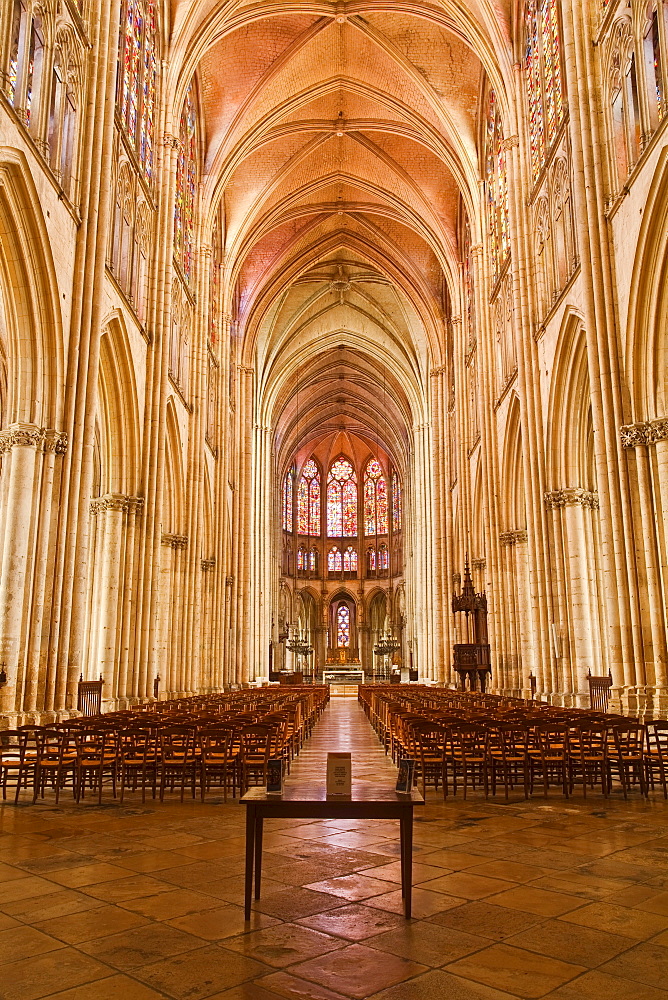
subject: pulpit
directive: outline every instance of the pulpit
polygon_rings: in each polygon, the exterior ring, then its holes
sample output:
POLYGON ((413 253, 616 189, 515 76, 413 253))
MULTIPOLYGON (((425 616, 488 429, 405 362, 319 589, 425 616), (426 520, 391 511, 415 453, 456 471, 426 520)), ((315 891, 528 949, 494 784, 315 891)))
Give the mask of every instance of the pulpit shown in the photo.
POLYGON ((465 563, 464 581, 459 595, 454 595, 452 601, 452 609, 454 613, 464 613, 466 617, 466 632, 470 642, 453 645, 453 668, 458 675, 462 689, 468 689, 485 691, 488 676, 491 672, 491 654, 487 629, 487 601, 485 592, 475 593, 467 556, 465 563))

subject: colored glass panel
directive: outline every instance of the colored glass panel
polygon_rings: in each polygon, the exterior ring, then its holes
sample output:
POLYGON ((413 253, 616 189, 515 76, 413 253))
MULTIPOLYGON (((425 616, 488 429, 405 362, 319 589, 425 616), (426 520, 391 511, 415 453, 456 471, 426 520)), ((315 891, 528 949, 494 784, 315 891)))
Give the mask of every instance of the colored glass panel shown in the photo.
POLYGON ((179 145, 177 160, 175 208, 174 215, 174 245, 175 255, 186 281, 190 281, 193 270, 193 261, 194 221, 197 169, 197 149, 196 116, 192 84, 187 92, 180 120, 179 145))
POLYGON ((297 500, 298 522, 298 533, 315 536, 320 535, 320 475, 318 467, 314 460, 310 459, 303 468, 299 483, 297 500))
POLYGON ((382 472, 382 468, 377 460, 373 459, 367 465, 364 482, 364 509, 365 535, 386 534, 388 530, 388 505, 387 484, 382 472))
POLYGON ((357 482, 355 473, 351 464, 347 459, 340 457, 331 465, 327 485, 327 532, 329 537, 353 537, 357 535, 357 482))
POLYGON ((369 571, 374 571, 376 568, 376 552, 374 548, 367 549, 367 563, 369 571))
POLYGON ((338 547, 333 547, 328 554, 328 572, 342 572, 342 553, 338 547))
POLYGON ((10 51, 8 80, 9 88, 8 97, 11 104, 15 103, 18 75, 18 65, 21 24, 21 19, 24 8, 22 3, 15 1, 14 4, 10 43, 10 51))
POLYGON ((389 569, 389 551, 386 545, 381 545, 379 549, 378 556, 378 563, 380 571, 389 569))
POLYGON ((346 648, 350 646, 350 611, 347 605, 341 603, 337 610, 337 646, 340 648, 346 648))
POLYGON ((486 180, 488 215, 488 233, 493 281, 497 279, 509 255, 509 232, 507 178, 505 152, 503 145, 503 126, 500 111, 494 90, 489 91, 486 138, 486 180))
POLYGON ((152 181, 154 173, 154 135, 158 69, 157 48, 157 21, 155 0, 127 0, 119 45, 119 53, 122 66, 122 74, 118 96, 121 114, 126 134, 137 154, 142 171, 148 180, 152 181))
POLYGON ((529 0, 526 9, 526 68, 532 176, 536 180, 543 166, 548 152, 556 137, 564 116, 564 101, 561 59, 561 41, 558 8, 558 0, 545 0, 541 3, 536 0, 529 0))
POLYGON ((392 495, 393 517, 393 528, 395 532, 401 531, 402 525, 402 494, 400 481, 396 471, 392 479, 392 495))
POLYGON ((351 573, 356 573, 358 568, 358 558, 356 549, 351 546, 348 546, 343 555, 343 566, 344 572, 351 573))
POLYGON ((303 571, 306 567, 306 552, 304 548, 300 547, 297 553, 297 567, 298 571, 303 571))
POLYGON ((283 529, 291 533, 293 529, 293 473, 289 471, 284 480, 283 489, 283 529))
POLYGON ((309 556, 309 569, 311 572, 315 572, 317 568, 317 549, 311 549, 309 556))

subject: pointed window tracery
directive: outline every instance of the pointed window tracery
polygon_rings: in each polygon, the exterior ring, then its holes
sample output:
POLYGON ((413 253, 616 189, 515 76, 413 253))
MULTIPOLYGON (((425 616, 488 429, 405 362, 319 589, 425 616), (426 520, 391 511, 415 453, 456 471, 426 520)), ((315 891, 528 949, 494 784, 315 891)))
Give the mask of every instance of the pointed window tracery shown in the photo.
POLYGON ((508 201, 506 155, 503 143, 503 125, 500 111, 494 90, 489 90, 488 102, 486 148, 486 183, 487 193, 489 242, 493 284, 497 280, 503 267, 508 259, 510 250, 509 235, 508 201))
POLYGON ((357 550, 352 546, 348 546, 343 555, 343 569, 344 573, 357 573, 358 567, 358 557, 357 550))
POLYGON ((286 474, 283 485, 283 500, 282 504, 283 516, 283 530, 289 532, 293 532, 293 494, 294 470, 291 470, 286 474))
POLYGON ((197 130, 193 87, 191 83, 186 95, 180 121, 176 179, 176 191, 174 215, 174 249, 175 257, 185 279, 189 282, 192 278, 194 249, 194 222, 197 175, 197 130))
POLYGON ((348 648, 350 645, 350 609, 346 604, 342 603, 338 606, 336 622, 337 628, 337 646, 340 648, 348 648))
POLYGON ((330 467, 327 484, 327 533, 329 537, 355 537, 357 533, 357 479, 353 466, 345 457, 341 456, 330 467))
POLYGON ((544 164, 564 117, 564 100, 561 49, 561 38, 557 0, 528 0, 525 13, 526 47, 525 61, 527 85, 532 177, 536 180, 544 164))
POLYGON ((380 464, 377 460, 373 459, 367 465, 364 478, 364 523, 366 536, 388 533, 388 500, 387 483, 380 464))
POLYGON ((119 43, 119 62, 120 74, 117 99, 125 133, 137 155, 142 171, 149 182, 153 180, 154 168, 154 137, 157 84, 157 29, 156 6, 154 0, 126 0, 124 14, 121 21, 121 33, 119 43))
POLYGON ((343 560, 341 550, 336 546, 331 548, 328 554, 328 573, 341 573, 343 569, 343 560))
POLYGON ((393 529, 395 533, 401 531, 402 527, 402 492, 400 480, 398 474, 394 471, 392 479, 392 495, 393 517, 393 529))
POLYGON ((297 500, 298 522, 298 533, 304 535, 319 536, 321 531, 321 517, 320 513, 321 501, 321 487, 320 472, 315 460, 311 459, 304 465, 299 482, 297 500))

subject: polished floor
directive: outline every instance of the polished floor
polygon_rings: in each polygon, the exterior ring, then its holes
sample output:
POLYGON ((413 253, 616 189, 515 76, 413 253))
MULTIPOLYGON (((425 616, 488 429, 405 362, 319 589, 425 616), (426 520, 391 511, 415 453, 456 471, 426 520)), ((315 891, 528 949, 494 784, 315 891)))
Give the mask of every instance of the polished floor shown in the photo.
MULTIPOLYGON (((268 822, 263 891, 249 929, 242 920, 244 810, 234 801, 142 803, 139 798, 76 806, 70 801, 0 806, 0 997, 4 1000, 35 1000, 46 996, 67 1000, 336 1000, 501 1000, 548 997, 558 1000, 668 1000, 668 807, 659 793, 644 802, 636 792, 626 804, 617 792, 606 802, 598 792, 566 801, 556 792, 530 800, 443 799, 432 791, 415 824, 414 921, 402 919, 396 822, 268 822)), ((293 778, 323 776, 327 749, 352 750, 354 775, 392 784, 396 777, 355 699, 333 699, 294 769, 293 778)))

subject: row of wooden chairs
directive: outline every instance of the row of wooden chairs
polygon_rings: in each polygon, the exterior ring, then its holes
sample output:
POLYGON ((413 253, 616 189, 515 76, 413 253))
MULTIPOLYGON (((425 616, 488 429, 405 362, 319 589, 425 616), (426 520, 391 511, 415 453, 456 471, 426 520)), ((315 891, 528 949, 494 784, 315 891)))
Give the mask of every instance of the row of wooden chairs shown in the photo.
POLYGON ((306 698, 295 697, 294 687, 288 700, 280 696, 263 705, 261 711, 216 713, 200 704, 188 713, 186 704, 157 713, 126 712, 69 720, 52 727, 26 726, 0 734, 0 764, 4 800, 9 788, 14 788, 17 803, 22 789, 32 788, 34 802, 52 788, 57 803, 62 789, 69 787, 78 802, 91 790, 101 803, 104 787, 110 788, 115 798, 119 788, 122 801, 126 792, 141 790, 143 803, 148 792, 163 801, 166 791, 179 790, 182 802, 187 786, 195 797, 198 786, 202 801, 213 786, 221 789, 225 800, 239 789, 241 794, 252 784, 266 784, 268 760, 279 757, 288 768, 310 734, 315 721, 327 702, 328 690, 311 688, 306 698))
POLYGON ((539 782, 546 796, 550 785, 558 785, 567 797, 578 784, 586 795, 587 789, 600 785, 604 797, 609 794, 614 780, 620 783, 625 799, 630 789, 637 785, 644 796, 659 783, 668 798, 668 722, 658 721, 643 725, 636 719, 560 709, 534 710, 532 704, 501 706, 493 701, 484 712, 479 699, 468 699, 459 692, 456 698, 437 699, 437 709, 431 696, 426 706, 419 697, 409 696, 396 701, 394 691, 360 690, 360 699, 386 750, 397 761, 409 757, 416 761, 416 776, 425 788, 430 783, 447 795, 450 785, 454 794, 461 786, 465 797, 469 787, 481 787, 487 796, 502 785, 506 799, 513 788, 520 787, 527 798, 539 782))

